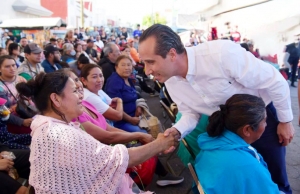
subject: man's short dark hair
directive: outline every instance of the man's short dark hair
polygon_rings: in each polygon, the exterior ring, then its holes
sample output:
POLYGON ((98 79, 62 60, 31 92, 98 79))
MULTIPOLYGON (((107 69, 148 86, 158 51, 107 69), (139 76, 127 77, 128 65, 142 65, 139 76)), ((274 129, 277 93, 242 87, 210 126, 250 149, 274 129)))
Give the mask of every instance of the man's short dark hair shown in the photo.
POLYGON ((54 38, 50 38, 50 42, 54 42, 58 40, 54 38))
POLYGON ((143 32, 139 40, 139 43, 141 43, 150 37, 154 37, 156 42, 155 47, 155 51, 154 51, 156 55, 160 55, 161 57, 166 58, 167 54, 170 50, 172 48, 174 48, 178 54, 181 54, 185 52, 185 49, 183 44, 178 34, 173 31, 170 27, 164 25, 158 24, 154 24, 143 32))
POLYGON ((27 41, 27 38, 25 37, 20 38, 22 39, 26 39, 27 41))

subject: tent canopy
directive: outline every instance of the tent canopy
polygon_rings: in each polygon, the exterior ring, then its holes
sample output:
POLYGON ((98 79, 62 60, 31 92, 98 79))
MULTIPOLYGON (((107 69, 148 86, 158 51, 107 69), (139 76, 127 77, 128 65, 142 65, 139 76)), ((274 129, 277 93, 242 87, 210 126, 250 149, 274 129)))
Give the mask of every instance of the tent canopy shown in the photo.
POLYGON ((56 27, 66 26, 66 24, 62 19, 58 17, 53 17, 55 18, 26 18, 12 19, 4 20, 0 26, 2 28, 35 28, 52 27, 56 27))

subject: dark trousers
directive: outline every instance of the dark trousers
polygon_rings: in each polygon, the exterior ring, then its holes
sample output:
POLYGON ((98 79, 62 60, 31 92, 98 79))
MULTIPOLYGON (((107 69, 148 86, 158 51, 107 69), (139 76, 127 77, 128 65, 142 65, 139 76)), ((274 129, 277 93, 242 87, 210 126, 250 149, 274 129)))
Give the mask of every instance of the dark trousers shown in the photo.
MULTIPOLYGON (((17 170, 18 173, 21 178, 27 179, 29 178, 30 168, 29 157, 30 151, 28 150, 16 150, 10 149, 12 150, 5 150, 13 152, 16 157, 16 158, 14 161, 14 166, 17 170)), ((15 194, 18 189, 22 186, 20 183, 9 176, 6 171, 0 171, 0 193, 3 194, 15 194)))
POLYGON ((296 74, 298 65, 298 61, 295 61, 295 62, 291 64, 291 85, 294 85, 294 83, 296 80, 296 74))
POLYGON ((274 105, 271 103, 266 107, 267 115, 267 125, 263 134, 260 139, 253 143, 252 146, 257 149, 257 150, 263 157, 268 166, 272 179, 278 186, 280 190, 287 194, 291 194, 292 192, 288 180, 286 169, 285 154, 286 156, 286 148, 279 143, 279 139, 277 133, 277 127, 279 123, 274 105))

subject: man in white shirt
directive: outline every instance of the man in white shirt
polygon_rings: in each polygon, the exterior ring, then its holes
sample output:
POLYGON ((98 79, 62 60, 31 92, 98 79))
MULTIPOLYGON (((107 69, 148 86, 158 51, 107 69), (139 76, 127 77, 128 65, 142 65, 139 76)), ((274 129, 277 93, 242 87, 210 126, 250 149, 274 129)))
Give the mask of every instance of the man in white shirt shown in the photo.
POLYGON ((100 36, 96 36, 96 41, 93 43, 102 50, 104 47, 104 43, 102 41, 100 36))
POLYGON ((171 133, 176 134, 182 138, 191 132, 196 126, 201 114, 205 114, 210 115, 219 109, 219 105, 225 104, 226 100, 235 94, 242 93, 255 95, 261 97, 267 105, 266 109, 268 119, 265 131, 261 138, 256 142, 253 145, 263 156, 268 165, 273 180, 278 186, 280 190, 286 193, 292 193, 287 178, 285 163, 285 146, 291 142, 294 134, 294 129, 291 123, 293 116, 291 108, 290 91, 287 83, 278 71, 273 67, 256 58, 251 54, 234 42, 225 40, 218 40, 204 43, 197 46, 184 48, 179 36, 168 27, 160 24, 155 24, 146 30, 140 38, 139 47, 139 53, 141 58, 145 64, 145 71, 147 75, 151 74, 160 82, 164 82, 172 99, 177 105, 182 115, 181 119, 172 127, 165 131, 165 137, 171 133))

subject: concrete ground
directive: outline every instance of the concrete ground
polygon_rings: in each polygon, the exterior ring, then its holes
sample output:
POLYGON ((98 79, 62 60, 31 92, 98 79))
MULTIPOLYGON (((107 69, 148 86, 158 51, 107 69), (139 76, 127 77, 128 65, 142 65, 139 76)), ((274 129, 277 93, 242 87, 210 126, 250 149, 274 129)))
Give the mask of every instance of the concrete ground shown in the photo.
MULTIPOLYGON (((293 140, 291 144, 287 146, 286 161, 288 175, 290 184, 292 188, 294 194, 300 194, 300 135, 298 123, 298 107, 297 88, 290 87, 291 95, 292 107, 294 116, 293 125, 295 129, 295 135, 293 140)), ((190 173, 188 169, 184 167, 179 158, 174 154, 168 155, 159 157, 163 164, 167 167, 168 162, 177 175, 183 176, 186 179, 181 184, 177 185, 164 187, 160 187, 156 185, 157 176, 155 176, 151 184, 147 189, 151 191, 155 191, 156 194, 187 194, 192 193, 190 190, 193 180, 190 173)), ((151 97, 143 92, 142 95, 146 99, 152 113, 153 114, 158 117, 165 126, 167 128, 171 126, 171 122, 163 115, 163 110, 160 105, 159 101, 159 97, 151 97)))

